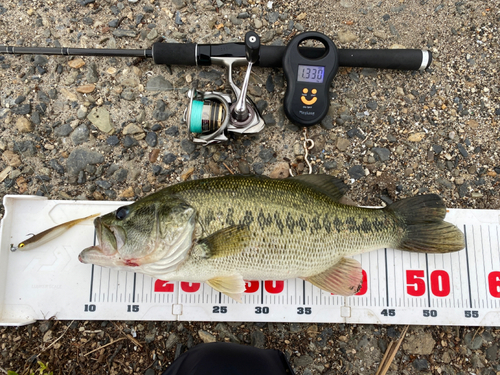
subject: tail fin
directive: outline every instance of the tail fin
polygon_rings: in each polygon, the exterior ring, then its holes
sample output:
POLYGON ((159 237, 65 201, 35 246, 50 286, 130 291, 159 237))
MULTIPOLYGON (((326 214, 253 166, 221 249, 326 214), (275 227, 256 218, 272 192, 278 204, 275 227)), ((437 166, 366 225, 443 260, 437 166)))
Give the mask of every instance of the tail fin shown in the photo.
POLYGON ((406 225, 406 229, 400 243, 394 246, 398 249, 415 252, 444 253, 461 250, 465 247, 464 234, 454 225, 443 221, 446 214, 446 208, 443 201, 438 195, 432 194, 408 198, 394 203, 387 207, 386 210, 392 211, 398 219, 406 225))

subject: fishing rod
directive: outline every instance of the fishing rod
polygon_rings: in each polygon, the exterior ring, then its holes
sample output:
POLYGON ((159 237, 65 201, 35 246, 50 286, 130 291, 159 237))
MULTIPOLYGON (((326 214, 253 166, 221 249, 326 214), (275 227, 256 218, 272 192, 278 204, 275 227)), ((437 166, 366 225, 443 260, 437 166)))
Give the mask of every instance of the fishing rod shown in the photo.
POLYGON ((339 67, 354 67, 403 70, 425 70, 431 65, 432 55, 429 51, 416 49, 338 49, 333 41, 324 34, 312 31, 298 34, 285 46, 260 45, 260 36, 252 30, 246 33, 244 42, 215 44, 179 43, 154 43, 151 49, 108 49, 24 47, 0 46, 0 54, 40 54, 44 55, 130 57, 152 58, 155 64, 194 66, 220 65, 227 68, 228 79, 233 95, 224 92, 210 91, 202 92, 192 87, 188 93, 190 101, 183 118, 187 124, 194 143, 207 144, 226 141, 228 132, 244 134, 259 133, 264 127, 264 121, 255 104, 247 95, 250 74, 253 66, 268 68, 283 68, 287 86, 284 99, 284 110, 287 117, 296 125, 302 128, 318 124, 326 116, 330 104, 329 89, 333 79, 339 67), (247 70, 241 88, 237 87, 232 78, 233 67, 247 65, 247 70), (309 41, 316 42, 318 47, 304 46, 309 41))

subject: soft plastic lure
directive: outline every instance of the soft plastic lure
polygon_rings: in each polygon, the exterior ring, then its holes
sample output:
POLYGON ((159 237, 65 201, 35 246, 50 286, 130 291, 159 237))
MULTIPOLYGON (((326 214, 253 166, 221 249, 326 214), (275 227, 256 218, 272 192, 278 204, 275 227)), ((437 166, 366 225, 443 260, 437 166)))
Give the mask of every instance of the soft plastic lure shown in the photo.
POLYGON ((22 251, 26 251, 31 250, 48 242, 56 238, 72 227, 83 221, 93 218, 100 215, 100 212, 86 217, 73 220, 63 223, 48 229, 35 235, 24 241, 18 244, 17 249, 22 251))

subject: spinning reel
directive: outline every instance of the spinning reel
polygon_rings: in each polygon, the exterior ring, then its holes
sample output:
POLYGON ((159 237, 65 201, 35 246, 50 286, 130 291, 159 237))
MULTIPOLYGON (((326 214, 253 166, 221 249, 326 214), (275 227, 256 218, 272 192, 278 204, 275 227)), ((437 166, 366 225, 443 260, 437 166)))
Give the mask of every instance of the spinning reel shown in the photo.
POLYGON ((246 58, 236 57, 221 57, 219 62, 228 68, 228 81, 233 92, 234 98, 230 94, 214 91, 200 92, 193 88, 188 93, 190 102, 184 114, 184 119, 192 136, 192 142, 205 145, 228 140, 227 132, 243 134, 252 134, 260 132, 264 127, 264 122, 255 104, 247 95, 248 86, 252 67, 259 59, 260 43, 260 38, 255 32, 251 31, 245 35, 245 52, 246 58), (241 65, 248 61, 247 69, 241 89, 237 87, 232 78, 232 70, 234 65, 241 65))

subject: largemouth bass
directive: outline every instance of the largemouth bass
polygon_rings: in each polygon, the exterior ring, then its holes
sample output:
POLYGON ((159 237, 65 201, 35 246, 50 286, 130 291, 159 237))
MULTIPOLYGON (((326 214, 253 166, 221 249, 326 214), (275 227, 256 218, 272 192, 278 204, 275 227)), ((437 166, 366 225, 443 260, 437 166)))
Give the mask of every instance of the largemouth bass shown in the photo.
POLYGON ((338 203, 347 188, 340 180, 327 175, 303 175, 280 180, 254 176, 229 176, 184 182, 166 188, 94 220, 99 244, 83 250, 79 256, 81 262, 129 270, 172 281, 205 282, 218 291, 239 301, 245 289, 245 280, 281 280, 299 277, 326 291, 341 295, 354 295, 362 285, 362 269, 360 263, 348 256, 386 247, 418 252, 441 253, 456 251, 464 248, 464 236, 456 226, 443 221, 447 211, 439 195, 425 195, 404 199, 381 209, 362 208, 338 203))

